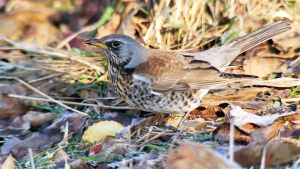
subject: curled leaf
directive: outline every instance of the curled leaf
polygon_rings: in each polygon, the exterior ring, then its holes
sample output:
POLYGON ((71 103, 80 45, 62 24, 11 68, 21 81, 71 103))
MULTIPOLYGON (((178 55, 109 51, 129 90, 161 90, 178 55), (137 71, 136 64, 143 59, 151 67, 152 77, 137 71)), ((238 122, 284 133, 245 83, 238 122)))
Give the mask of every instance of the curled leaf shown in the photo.
POLYGON ((87 141, 91 143, 97 142, 101 142, 108 136, 115 136, 115 134, 121 131, 124 127, 123 125, 117 122, 113 121, 101 121, 97 123, 96 123, 91 126, 84 132, 83 136, 83 140, 87 141))

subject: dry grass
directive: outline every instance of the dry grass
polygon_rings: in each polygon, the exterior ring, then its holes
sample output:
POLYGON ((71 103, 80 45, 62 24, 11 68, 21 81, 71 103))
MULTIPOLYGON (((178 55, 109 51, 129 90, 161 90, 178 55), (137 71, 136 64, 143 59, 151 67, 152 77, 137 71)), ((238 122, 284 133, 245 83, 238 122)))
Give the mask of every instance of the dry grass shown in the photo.
POLYGON ((187 1, 179 0, 177 1, 163 0, 158 3, 160 4, 155 4, 153 9, 150 13, 148 29, 144 35, 144 39, 147 43, 162 49, 183 50, 191 50, 200 48, 217 38, 219 38, 225 33, 222 40, 225 43, 227 38, 235 38, 239 33, 244 34, 247 28, 257 29, 254 27, 262 26, 254 23, 265 22, 272 22, 280 18, 286 19, 299 22, 300 18, 300 1, 286 0, 259 0, 249 1, 241 0, 237 1, 231 0, 213 1, 205 0, 201 1, 195 0, 187 1))

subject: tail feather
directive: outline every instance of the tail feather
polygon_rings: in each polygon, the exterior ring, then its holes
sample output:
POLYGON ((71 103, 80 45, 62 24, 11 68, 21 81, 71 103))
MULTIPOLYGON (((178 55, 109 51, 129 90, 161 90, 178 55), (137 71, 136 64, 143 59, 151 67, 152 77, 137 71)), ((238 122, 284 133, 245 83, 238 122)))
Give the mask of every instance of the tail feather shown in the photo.
POLYGON ((242 53, 264 42, 272 38, 272 37, 282 33, 290 29, 291 28, 289 24, 288 23, 279 21, 265 26, 249 34, 237 39, 231 43, 232 47, 238 48, 240 49, 240 53, 242 53))
POLYGON ((182 53, 182 54, 186 56, 194 56, 195 61, 196 60, 200 60, 208 62, 213 66, 219 70, 222 71, 240 54, 266 41, 272 38, 272 37, 284 32, 290 29, 291 28, 289 24, 288 23, 279 21, 265 26, 249 34, 239 38, 230 43, 230 44, 200 52, 192 53, 186 53, 188 52, 182 53))

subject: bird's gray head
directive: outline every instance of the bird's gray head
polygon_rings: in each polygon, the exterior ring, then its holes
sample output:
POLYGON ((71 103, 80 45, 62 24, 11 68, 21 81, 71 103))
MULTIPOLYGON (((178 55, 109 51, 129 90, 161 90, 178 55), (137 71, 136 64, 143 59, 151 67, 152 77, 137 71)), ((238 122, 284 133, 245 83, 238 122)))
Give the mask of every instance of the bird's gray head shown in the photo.
POLYGON ((99 39, 92 39, 86 40, 86 43, 92 45, 97 46, 103 49, 110 63, 110 64, 114 64, 118 65, 123 66, 128 69, 130 69, 134 68, 140 63, 144 61, 148 51, 147 49, 130 37, 125 35, 117 34, 112 34, 103 37, 99 39))

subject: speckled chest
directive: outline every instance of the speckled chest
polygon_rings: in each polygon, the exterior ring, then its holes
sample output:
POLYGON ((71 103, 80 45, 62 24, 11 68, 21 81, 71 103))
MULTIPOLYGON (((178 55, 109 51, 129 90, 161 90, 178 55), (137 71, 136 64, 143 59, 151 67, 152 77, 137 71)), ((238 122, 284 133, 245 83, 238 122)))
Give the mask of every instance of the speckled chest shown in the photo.
POLYGON ((200 100, 207 92, 207 90, 201 90, 191 89, 180 91, 171 91, 163 92, 159 94, 153 94, 147 83, 141 81, 139 82, 133 82, 132 75, 134 70, 128 70, 124 71, 123 69, 118 67, 110 66, 109 69, 109 76, 114 88, 117 92, 121 98, 122 98, 130 105, 138 109, 146 111, 161 112, 169 113, 176 112, 187 112, 192 110, 199 106, 200 100))

